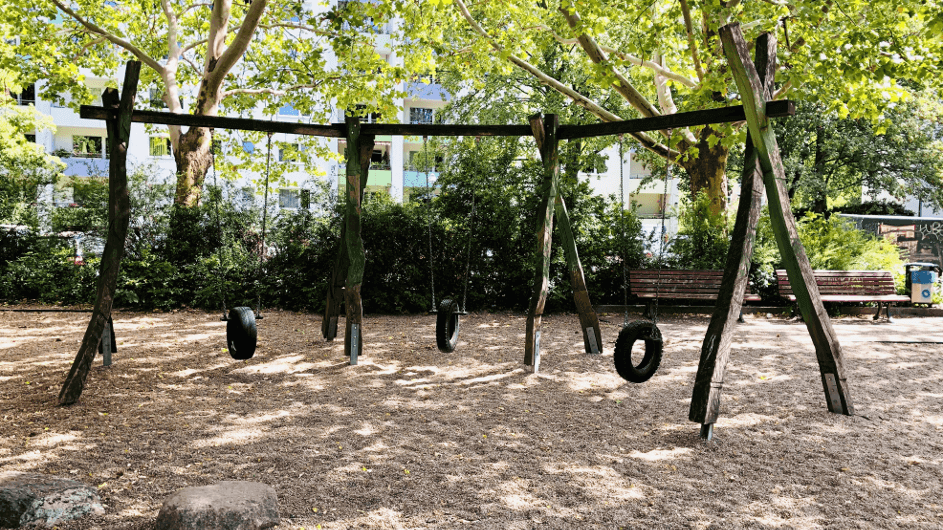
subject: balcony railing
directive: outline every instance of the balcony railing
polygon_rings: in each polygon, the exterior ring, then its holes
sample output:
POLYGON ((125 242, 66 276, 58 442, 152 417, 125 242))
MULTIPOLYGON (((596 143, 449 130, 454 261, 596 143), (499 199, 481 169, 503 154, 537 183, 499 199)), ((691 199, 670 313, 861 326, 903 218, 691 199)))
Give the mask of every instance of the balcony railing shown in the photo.
POLYGON ((109 173, 109 159, 98 157, 94 158, 80 157, 61 157, 62 162, 66 164, 64 174, 68 176, 107 176, 109 173))

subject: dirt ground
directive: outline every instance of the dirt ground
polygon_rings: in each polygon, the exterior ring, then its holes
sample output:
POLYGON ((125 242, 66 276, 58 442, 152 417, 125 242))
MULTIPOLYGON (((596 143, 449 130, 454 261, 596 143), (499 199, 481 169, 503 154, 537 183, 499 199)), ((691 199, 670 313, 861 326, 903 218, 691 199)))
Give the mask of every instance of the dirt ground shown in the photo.
POLYGON ((259 325, 260 343, 256 357, 243 363, 231 360, 224 348, 225 326, 216 314, 184 310, 176 313, 116 313, 118 350, 109 369, 96 362, 79 405, 57 408, 54 401, 87 326, 87 313, 0 313, 0 469, 65 475, 99 488, 107 513, 58 526, 62 529, 151 528, 162 502, 178 488, 230 480, 260 481, 272 485, 278 493, 282 529, 411 528, 943 528, 943 346, 913 340, 943 340, 943 319, 900 319, 894 324, 873 324, 867 317, 835 320, 846 358, 855 417, 828 414, 812 347, 803 325, 761 315, 739 325, 713 443, 705 444, 686 417, 707 317, 672 317, 660 323, 667 342, 661 369, 648 384, 630 384, 617 377, 612 362, 612 345, 622 324, 623 315, 603 315, 604 355, 585 355, 576 315, 550 315, 543 320, 541 373, 533 374, 522 365, 525 317, 519 314, 472 314, 462 318, 460 347, 450 355, 435 349, 433 316, 366 316, 365 349, 358 366, 349 366, 343 356, 343 340, 323 341, 318 315, 271 311, 259 325))

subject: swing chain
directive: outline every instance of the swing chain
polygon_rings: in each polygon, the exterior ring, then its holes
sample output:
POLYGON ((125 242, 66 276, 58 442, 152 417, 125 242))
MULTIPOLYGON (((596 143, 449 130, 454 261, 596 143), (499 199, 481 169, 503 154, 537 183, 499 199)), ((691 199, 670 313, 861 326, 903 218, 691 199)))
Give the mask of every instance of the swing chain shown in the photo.
POLYGON ((664 264, 664 251, 667 243, 666 238, 666 221, 668 186, 668 181, 670 177, 670 173, 672 160, 671 153, 671 146, 673 138, 673 129, 668 129, 668 135, 667 156, 661 210, 661 228, 658 264, 658 272, 656 280, 656 290, 652 315, 652 323, 657 325, 658 308, 660 295, 661 279, 661 275, 664 264))
POLYGON ((462 301, 461 309, 462 313, 466 312, 467 293, 470 274, 471 250, 473 237, 473 229, 476 212, 476 198, 473 192, 472 197, 471 213, 469 223, 469 238, 467 248, 467 256, 462 301))
POLYGON ((623 136, 619 134, 620 180, 620 219, 622 250, 622 267, 624 320, 623 327, 628 326, 628 282, 627 261, 628 247, 626 239, 625 214, 624 177, 624 157, 623 136))
MULTIPOLYGON (((210 131, 211 147, 210 152, 213 171, 213 181, 214 189, 218 191, 220 196, 214 200, 216 222, 218 232, 220 236, 220 244, 225 248, 225 235, 222 229, 220 220, 219 203, 222 197, 222 189, 218 186, 216 165, 215 160, 217 148, 215 140, 215 129, 211 128, 210 131)), ((228 321, 226 302, 226 291, 223 279, 224 273, 222 270, 222 251, 220 251, 220 273, 218 277, 218 285, 222 298, 222 321, 228 321)))
POLYGON ((427 224, 430 272, 431 292, 432 307, 430 312, 436 312, 435 288, 434 277, 434 267, 432 237, 432 199, 429 176, 428 154, 427 143, 427 137, 423 135, 423 165, 425 170, 426 192, 428 202, 427 213, 427 224))
POLYGON ((261 291, 260 280, 263 262, 266 251, 265 243, 267 223, 268 201, 271 154, 272 133, 268 133, 267 138, 267 150, 266 163, 265 184, 263 204, 263 214, 261 240, 261 246, 256 278, 255 279, 257 299, 255 313, 257 319, 262 319, 261 310, 261 291))

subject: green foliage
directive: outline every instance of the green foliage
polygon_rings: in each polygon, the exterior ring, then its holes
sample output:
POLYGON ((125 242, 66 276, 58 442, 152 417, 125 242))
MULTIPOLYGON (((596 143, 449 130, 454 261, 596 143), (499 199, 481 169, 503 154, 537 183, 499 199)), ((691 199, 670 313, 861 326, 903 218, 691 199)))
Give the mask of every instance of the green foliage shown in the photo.
POLYGON ((39 220, 35 206, 37 199, 37 191, 40 186, 51 184, 64 166, 56 158, 45 154, 41 146, 27 140, 25 135, 53 129, 51 121, 37 112, 32 106, 15 107, 0 87, 0 224, 8 224, 29 226, 34 228, 38 226, 39 220))
MULTIPOLYGON (((852 222, 838 216, 826 217, 813 213, 809 213, 796 221, 799 235, 813 269, 838 270, 889 270, 899 274, 903 269, 898 248, 887 240, 857 229, 852 222)), ((769 273, 782 266, 780 256, 769 219, 768 213, 764 212, 759 223, 754 261, 755 266, 769 273)))
POLYGON ((108 188, 107 180, 95 178, 62 177, 56 185, 62 187, 71 187, 74 201, 69 207, 54 209, 51 213, 51 227, 54 232, 75 231, 101 235, 105 232, 107 225, 108 188))
POLYGON ((861 215, 905 216, 916 216, 916 213, 895 202, 885 201, 868 201, 858 204, 846 206, 834 209, 839 213, 861 215))
POLYGON ((97 276, 98 260, 89 260, 85 266, 75 265, 75 250, 70 240, 56 237, 41 237, 30 234, 19 245, 22 251, 14 260, 0 262, 0 274, 5 279, 0 284, 0 298, 11 301, 22 300, 34 300, 44 303, 57 304, 61 303, 70 304, 89 303, 93 297, 97 276))
POLYGON ((865 119, 839 118, 820 106, 800 105, 796 116, 775 122, 787 180, 786 184, 795 207, 820 212, 852 209, 863 201, 862 192, 874 195, 885 193, 899 200, 909 195, 923 200, 925 204, 943 208, 943 137, 937 124, 941 115, 936 93, 922 94, 912 94, 913 99, 888 109, 877 124, 865 119))
POLYGON ((678 208, 679 231, 670 245, 671 266, 681 269, 724 269, 729 243, 729 233, 732 228, 732 220, 724 213, 713 213, 711 206, 711 198, 707 193, 699 192, 691 199, 683 197, 678 208))

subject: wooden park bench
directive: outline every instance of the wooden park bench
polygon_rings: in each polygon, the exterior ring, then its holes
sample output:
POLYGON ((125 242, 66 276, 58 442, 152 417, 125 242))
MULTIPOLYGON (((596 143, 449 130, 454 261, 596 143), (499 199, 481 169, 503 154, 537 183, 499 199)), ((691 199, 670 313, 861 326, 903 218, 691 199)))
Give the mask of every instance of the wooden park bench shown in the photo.
MULTIPOLYGON (((652 305, 655 299, 682 301, 716 301, 721 286, 724 270, 673 270, 640 269, 628 271, 629 277, 629 289, 631 294, 646 301, 646 315, 652 316, 652 305)), ((752 293, 748 284, 743 301, 760 301, 759 295, 752 293)))
MULTIPOLYGON (((859 302, 878 303, 878 310, 872 319, 879 320, 883 305, 888 321, 891 321, 890 310, 890 305, 910 301, 909 297, 897 294, 892 272, 883 270, 813 270, 822 302, 842 302, 846 303, 859 302)), ((785 270, 776 270, 779 294, 792 302, 796 301, 789 279, 785 270)))

